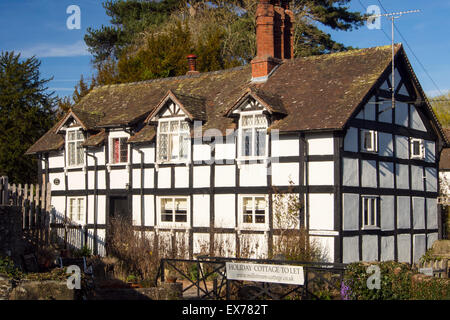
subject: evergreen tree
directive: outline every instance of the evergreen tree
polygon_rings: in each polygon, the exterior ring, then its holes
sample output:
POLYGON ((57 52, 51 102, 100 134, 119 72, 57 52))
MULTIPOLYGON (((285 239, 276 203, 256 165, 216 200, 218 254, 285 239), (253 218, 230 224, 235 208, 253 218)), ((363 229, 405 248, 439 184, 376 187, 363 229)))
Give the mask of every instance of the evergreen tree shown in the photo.
POLYGON ((148 0, 108 0, 102 4, 107 14, 111 19, 112 26, 103 26, 99 29, 88 28, 84 39, 94 57, 94 62, 97 63, 103 62, 111 58, 117 59, 128 46, 132 45, 135 36, 151 27, 159 26, 165 22, 173 11, 175 11, 183 0, 164 0, 160 1, 148 0))
POLYGON ((19 183, 28 183, 37 181, 37 160, 32 157, 24 155, 28 148, 40 138, 43 134, 49 130, 54 123, 54 108, 56 101, 52 93, 48 93, 45 85, 52 79, 41 79, 39 70, 40 62, 34 57, 23 60, 13 52, 1 52, 0 57, 0 131, 1 135, 0 146, 0 170, 2 175, 7 175, 12 182, 19 183))

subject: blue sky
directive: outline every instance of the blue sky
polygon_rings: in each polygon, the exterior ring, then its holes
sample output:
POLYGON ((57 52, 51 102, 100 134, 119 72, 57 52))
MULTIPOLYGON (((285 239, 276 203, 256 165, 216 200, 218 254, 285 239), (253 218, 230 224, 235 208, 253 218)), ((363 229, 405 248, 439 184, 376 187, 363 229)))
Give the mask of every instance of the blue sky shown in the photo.
MULTIPOLYGON (((100 0, 0 0, 0 50, 21 52, 24 57, 35 55, 42 61, 41 72, 44 78, 54 78, 48 86, 60 96, 71 95, 82 73, 87 79, 92 75, 91 57, 83 41, 83 37, 88 27, 97 28, 109 22, 109 18, 105 13, 100 0), (66 22, 70 15, 66 11, 70 5, 78 5, 81 11, 81 29, 67 29, 66 22)), ((450 27, 450 0, 352 0, 351 9, 365 12, 369 5, 378 5, 383 14, 384 11, 380 4, 389 12, 393 12, 418 9, 422 12, 405 15, 395 21, 396 25, 407 42, 409 47, 396 31, 395 42, 402 42, 415 71, 425 91, 432 96, 450 90, 450 42, 448 38, 450 27)), ((326 29, 325 31, 332 34, 334 39, 347 45, 362 48, 389 44, 391 31, 390 21, 383 17, 381 21, 382 30, 371 30, 365 27, 349 32, 338 32, 326 29)))

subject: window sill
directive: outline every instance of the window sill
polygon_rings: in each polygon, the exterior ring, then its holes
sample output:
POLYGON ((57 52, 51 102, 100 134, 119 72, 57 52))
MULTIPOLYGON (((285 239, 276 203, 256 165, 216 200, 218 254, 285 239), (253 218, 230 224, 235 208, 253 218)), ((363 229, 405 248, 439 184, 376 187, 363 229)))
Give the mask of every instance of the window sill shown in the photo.
POLYGON ((179 223, 163 222, 159 222, 155 227, 155 229, 185 229, 190 228, 190 226, 188 222, 179 223))
POLYGON ((263 156, 265 157, 256 157, 238 158, 237 157, 236 162, 239 168, 240 168, 242 164, 250 164, 261 163, 265 165, 267 167, 270 161, 269 157, 263 156))
POLYGON ((268 225, 266 224, 260 224, 256 223, 252 224, 248 223, 241 223, 241 225, 236 229, 239 231, 261 231, 268 232, 270 229, 268 225))

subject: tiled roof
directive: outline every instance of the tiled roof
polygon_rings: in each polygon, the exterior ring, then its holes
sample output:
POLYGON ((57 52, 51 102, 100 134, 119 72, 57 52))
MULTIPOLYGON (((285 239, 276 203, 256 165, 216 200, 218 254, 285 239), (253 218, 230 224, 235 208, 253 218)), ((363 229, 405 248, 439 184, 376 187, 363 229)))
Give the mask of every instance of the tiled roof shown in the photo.
MULTIPOLYGON (((233 119, 225 115, 246 92, 251 92, 265 102, 273 111, 286 116, 278 117, 270 129, 278 129, 282 132, 317 130, 341 130, 352 115, 391 63, 391 46, 384 46, 332 54, 287 60, 278 67, 264 84, 255 84, 251 82, 251 65, 219 71, 116 85, 104 86, 95 88, 72 109, 87 128, 98 131, 106 127, 131 125, 144 120, 161 102, 170 90, 184 106, 193 118, 204 119, 203 131, 210 129, 219 129, 224 135, 227 129, 235 129, 236 125, 233 119)), ((52 149, 63 140, 50 131, 29 149, 36 152, 52 149)), ((144 126, 129 142, 144 142, 154 138, 154 131, 144 126)), ((401 45, 395 45, 395 54, 404 53, 401 45)))

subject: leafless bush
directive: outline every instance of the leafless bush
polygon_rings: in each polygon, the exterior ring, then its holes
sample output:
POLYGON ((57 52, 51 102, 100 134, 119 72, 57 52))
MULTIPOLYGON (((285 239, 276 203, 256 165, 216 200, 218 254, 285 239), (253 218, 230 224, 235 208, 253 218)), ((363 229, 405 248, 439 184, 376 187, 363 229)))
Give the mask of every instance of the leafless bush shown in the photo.
POLYGON ((290 180, 290 186, 286 192, 281 192, 274 188, 273 204, 274 227, 278 234, 274 236, 272 253, 273 257, 280 256, 287 260, 304 261, 322 261, 326 260, 327 252, 316 239, 311 239, 308 232, 300 222, 300 213, 303 208, 302 202, 297 193, 294 192, 293 182, 290 180))
POLYGON ((111 223, 111 237, 108 242, 109 244, 109 252, 113 257, 117 258, 117 262, 119 271, 115 270, 115 276, 119 278, 126 279, 127 276, 132 275, 142 280, 156 279, 161 258, 186 258, 186 240, 182 237, 174 242, 172 233, 168 238, 156 236, 156 240, 147 236, 145 232, 133 230, 134 228, 129 222, 118 219, 114 219, 111 223))

